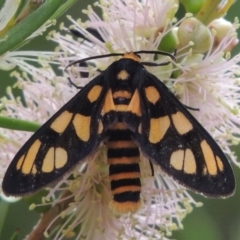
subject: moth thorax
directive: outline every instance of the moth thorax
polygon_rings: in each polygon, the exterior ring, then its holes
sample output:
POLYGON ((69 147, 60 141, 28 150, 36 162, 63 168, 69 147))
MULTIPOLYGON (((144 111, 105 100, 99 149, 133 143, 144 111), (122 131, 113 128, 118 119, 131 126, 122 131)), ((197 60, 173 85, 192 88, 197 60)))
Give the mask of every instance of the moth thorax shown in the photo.
POLYGON ((132 93, 127 90, 117 90, 113 92, 113 100, 115 105, 121 105, 119 104, 128 105, 132 97, 132 93))

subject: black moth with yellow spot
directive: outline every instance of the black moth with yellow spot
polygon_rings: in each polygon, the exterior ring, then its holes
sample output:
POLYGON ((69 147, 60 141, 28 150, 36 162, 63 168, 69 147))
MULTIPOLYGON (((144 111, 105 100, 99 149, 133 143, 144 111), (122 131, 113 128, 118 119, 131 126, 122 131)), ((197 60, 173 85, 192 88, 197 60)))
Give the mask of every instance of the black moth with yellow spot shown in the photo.
POLYGON ((89 83, 40 128, 25 144, 19 151, 11 163, 4 178, 2 186, 3 190, 6 195, 20 196, 29 194, 60 178, 96 151, 101 143, 105 143, 108 150, 107 154, 112 195, 112 200, 110 204, 114 211, 124 213, 137 211, 140 205, 141 186, 139 161, 142 154, 181 184, 191 189, 208 196, 218 197, 231 195, 236 187, 233 172, 227 159, 221 149, 207 132, 160 80, 146 70, 140 61, 139 52, 124 54, 122 58, 112 64, 89 83))

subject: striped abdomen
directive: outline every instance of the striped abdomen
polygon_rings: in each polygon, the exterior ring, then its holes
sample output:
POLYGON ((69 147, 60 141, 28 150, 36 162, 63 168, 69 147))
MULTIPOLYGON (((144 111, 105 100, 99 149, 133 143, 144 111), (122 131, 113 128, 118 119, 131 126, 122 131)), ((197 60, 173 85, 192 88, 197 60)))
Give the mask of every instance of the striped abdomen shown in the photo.
POLYGON ((140 189, 141 191, 140 173, 139 160, 140 162, 139 154, 140 156, 139 150, 136 144, 131 140, 130 136, 130 132, 127 128, 123 129, 124 125, 121 123, 117 123, 114 128, 110 130, 110 136, 107 143, 108 150, 107 154, 109 167, 109 173, 111 184, 111 188, 113 199, 111 203, 111 207, 114 211, 123 213, 128 212, 136 212, 140 205, 140 189), (119 128, 120 125, 123 128, 119 128))
MULTIPOLYGON (((117 123, 112 126, 108 131, 108 135, 109 137, 107 143, 106 143, 108 150, 107 154, 109 167, 109 173, 111 184, 111 190, 113 198, 110 205, 114 212, 120 213, 135 212, 139 209, 140 205, 140 194, 141 188, 139 160, 140 162, 140 154, 138 146, 132 141, 131 136, 131 132, 125 124, 121 122, 121 116, 117 123)), ((120 114, 126 110, 130 101, 130 93, 128 98, 125 93, 124 96, 120 96, 119 91, 112 94, 115 106, 115 110, 120 114)))

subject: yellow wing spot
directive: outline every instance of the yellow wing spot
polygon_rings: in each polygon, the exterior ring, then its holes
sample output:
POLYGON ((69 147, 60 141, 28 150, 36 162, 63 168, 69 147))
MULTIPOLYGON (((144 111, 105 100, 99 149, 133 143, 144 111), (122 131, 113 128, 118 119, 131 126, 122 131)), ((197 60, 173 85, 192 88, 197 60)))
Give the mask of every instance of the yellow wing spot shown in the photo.
POLYGON ((107 113, 111 111, 111 110, 115 110, 115 106, 113 101, 113 97, 111 89, 109 89, 106 95, 104 104, 103 109, 104 113, 107 113))
POLYGON ((33 164, 33 167, 31 172, 34 176, 37 172, 37 169, 35 164, 33 164))
POLYGON ((20 170, 23 163, 23 162, 25 155, 23 155, 18 161, 16 166, 17 170, 20 170))
POLYGON ((217 164, 220 171, 223 171, 224 170, 224 166, 222 160, 217 156, 216 155, 217 164))
POLYGON ((117 75, 117 79, 120 80, 128 80, 130 75, 129 74, 126 70, 121 70, 117 75))
POLYGON ((196 161, 192 151, 190 149, 186 149, 185 154, 184 163, 184 167, 183 169, 185 173, 192 174, 196 173, 196 161))
POLYGON ((154 105, 160 98, 160 94, 156 88, 152 86, 150 86, 145 89, 147 98, 149 102, 153 103, 154 105))
POLYGON ((151 143, 155 143, 159 142, 163 138, 167 131, 170 125, 170 120, 168 116, 163 117, 157 118, 152 118, 150 121, 150 125, 149 140, 151 143))
POLYGON ((80 114, 76 114, 73 120, 73 124, 77 135, 81 140, 85 141, 85 142, 89 140, 90 136, 90 129, 91 117, 82 115, 80 114))
POLYGON ((42 171, 46 173, 49 173, 53 171, 54 169, 54 147, 53 147, 49 148, 49 149, 43 160, 42 171))
POLYGON ((68 155, 66 150, 60 147, 57 147, 55 150, 55 168, 59 169, 60 168, 64 167, 66 164, 68 160, 68 155))
POLYGON ((142 114, 141 110, 140 101, 139 91, 137 90, 136 89, 131 100, 128 106, 127 111, 131 111, 130 112, 135 114, 139 116, 143 115, 142 114))
POLYGON ((24 160, 22 168, 22 172, 25 174, 29 174, 31 171, 34 163, 36 159, 36 156, 38 152, 41 145, 41 144, 40 140, 36 140, 31 146, 28 151, 24 160))
POLYGON ((201 145, 201 147, 204 157, 208 173, 211 175, 216 175, 217 173, 217 169, 216 160, 213 152, 211 148, 207 142, 205 141, 207 140, 203 140, 200 145, 201 145))
POLYGON ((64 111, 64 112, 60 114, 50 126, 54 131, 60 134, 64 132, 65 128, 66 129, 70 122, 72 118, 72 116, 73 114, 67 111, 64 111))
POLYGON ((183 135, 184 134, 192 130, 193 128, 193 127, 190 121, 185 117, 183 113, 178 111, 176 114, 172 114, 172 117, 173 123, 179 134, 183 135))
POLYGON ((89 92, 87 96, 90 102, 92 102, 96 101, 99 97, 102 90, 102 86, 98 85, 95 85, 89 92))
POLYGON ((178 150, 174 152, 173 152, 170 159, 170 165, 177 170, 182 170, 183 168, 184 161, 183 163, 184 157, 184 150, 178 150))
POLYGON ((129 91, 122 90, 118 90, 120 91, 115 91, 113 94, 113 98, 115 99, 119 97, 121 97, 129 99, 133 96, 132 95, 129 91))

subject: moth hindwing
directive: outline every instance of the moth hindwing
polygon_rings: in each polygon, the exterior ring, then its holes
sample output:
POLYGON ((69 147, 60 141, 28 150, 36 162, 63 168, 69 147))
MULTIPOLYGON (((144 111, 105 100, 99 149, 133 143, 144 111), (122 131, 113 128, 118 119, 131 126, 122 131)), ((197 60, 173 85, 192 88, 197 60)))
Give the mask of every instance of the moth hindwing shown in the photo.
MULTIPOLYGON (((87 85, 40 128, 24 145, 15 156, 6 173, 3 182, 3 191, 8 195, 22 195, 31 193, 58 179, 96 151, 101 143, 105 143, 107 147, 107 162, 109 166, 110 187, 112 194, 112 200, 110 205, 116 212, 135 212, 140 206, 141 183, 139 161, 142 154, 181 184, 204 195, 217 197, 231 195, 235 188, 235 181, 232 169, 226 157, 218 145, 207 132, 160 80, 146 70, 138 57, 137 53, 149 53, 145 51, 125 54, 120 60, 114 62, 104 71, 87 85)), ((76 61, 80 63, 84 61, 76 61)))

